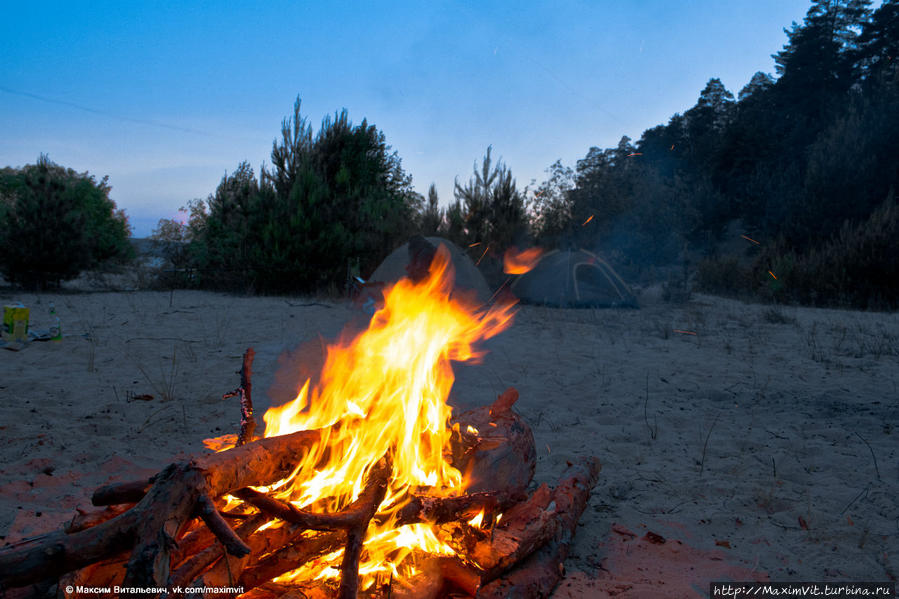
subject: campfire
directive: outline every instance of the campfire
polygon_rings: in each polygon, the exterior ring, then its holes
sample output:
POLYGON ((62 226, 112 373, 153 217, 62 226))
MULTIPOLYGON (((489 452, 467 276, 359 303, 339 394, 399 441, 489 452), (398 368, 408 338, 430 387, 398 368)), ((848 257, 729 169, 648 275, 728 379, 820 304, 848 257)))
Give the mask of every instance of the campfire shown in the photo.
POLYGON ((491 405, 455 415, 447 402, 454 379, 450 362, 478 359, 478 343, 501 332, 513 322, 513 304, 501 303, 484 309, 454 291, 448 253, 440 247, 423 279, 404 279, 385 291, 383 305, 364 332, 343 336, 328 348, 325 364, 316 381, 306 381, 293 401, 265 412, 263 434, 258 436, 252 404, 252 349, 245 353, 239 388, 226 396, 240 398, 241 422, 239 433, 205 441, 214 452, 170 465, 150 479, 110 485, 96 490, 91 501, 104 510, 79 513, 65 529, 0 550, 0 594, 24 597, 58 589, 68 597, 139 594, 163 597, 397 597, 546 597, 561 578, 572 535, 600 471, 595 457, 570 465, 554 488, 543 485, 528 494, 537 461, 531 428, 511 409, 519 394, 510 387, 491 405))

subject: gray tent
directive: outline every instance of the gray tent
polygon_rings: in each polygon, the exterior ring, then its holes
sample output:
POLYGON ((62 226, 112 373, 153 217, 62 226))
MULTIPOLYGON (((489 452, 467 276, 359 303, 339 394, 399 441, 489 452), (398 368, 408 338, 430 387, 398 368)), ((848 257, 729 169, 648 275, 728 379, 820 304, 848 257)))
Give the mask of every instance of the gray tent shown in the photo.
POLYGON ((610 265, 601 258, 586 250, 555 250, 545 254, 533 269, 517 278, 511 286, 512 291, 522 302, 560 307, 637 307, 635 297, 626 284, 610 265))
MULTIPOLYGON (((450 241, 439 237, 426 237, 426 241, 435 248, 442 244, 449 250, 455 275, 455 281, 454 288, 474 292, 478 301, 484 303, 488 302, 491 296, 490 289, 481 273, 468 256, 457 246, 450 241)), ((410 241, 392 252, 377 268, 369 278, 369 282, 377 282, 392 283, 410 274, 407 268, 415 253, 415 248, 410 252, 410 241)))

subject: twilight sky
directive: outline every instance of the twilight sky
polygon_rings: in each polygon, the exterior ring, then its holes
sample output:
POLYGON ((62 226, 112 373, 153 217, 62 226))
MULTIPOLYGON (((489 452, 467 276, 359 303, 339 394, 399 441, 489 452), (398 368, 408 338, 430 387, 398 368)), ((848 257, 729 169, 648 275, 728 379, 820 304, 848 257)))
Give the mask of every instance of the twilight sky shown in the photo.
POLYGON ((454 177, 466 180, 488 145, 510 167, 520 187, 544 179, 544 170, 558 158, 571 167, 592 146, 613 147, 623 134, 637 139, 643 131, 692 106, 709 78, 718 76, 735 95, 757 70, 774 73, 772 55, 787 41, 782 28, 803 20, 808 0, 615 0, 532 2, 449 0, 418 2, 395 0, 391 2, 25 2, 4 2, 0 29, 0 167, 32 164, 42 152, 59 164, 110 179, 112 199, 128 213, 136 237, 147 236, 161 217, 172 217, 188 200, 212 193, 222 176, 247 159, 258 173, 297 95, 315 131, 324 116, 345 107, 354 123, 366 118, 383 131, 421 194, 435 181, 443 204, 451 201, 454 177))

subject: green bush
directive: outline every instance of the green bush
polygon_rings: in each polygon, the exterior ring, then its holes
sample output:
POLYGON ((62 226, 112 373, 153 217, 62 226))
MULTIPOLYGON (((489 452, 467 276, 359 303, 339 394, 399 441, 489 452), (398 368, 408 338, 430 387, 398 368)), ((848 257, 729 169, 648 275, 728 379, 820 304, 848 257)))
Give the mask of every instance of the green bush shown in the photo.
POLYGON ((747 293, 750 289, 750 274, 745 267, 740 264, 738 258, 730 256, 705 258, 697 264, 696 283, 699 290, 710 293, 724 295, 741 295, 747 293))
POLYGON ((742 267, 736 257, 720 257, 703 260, 698 266, 696 276, 697 285, 701 290, 722 295, 749 295, 772 302, 863 309, 899 309, 899 207, 892 194, 866 219, 860 222, 845 222, 837 234, 827 241, 806 251, 799 251, 791 247, 783 237, 763 248, 750 267, 742 267))
POLYGON ((864 309, 894 309, 899 307, 899 208, 891 195, 867 219, 854 223, 847 221, 832 238, 808 250, 799 251, 789 246, 783 238, 763 249, 751 267, 747 290, 760 298, 775 302, 864 309))
POLYGON ((0 269, 9 281, 31 288, 43 288, 77 276, 82 271, 112 261, 121 261, 133 257, 133 251, 128 242, 130 231, 125 215, 109 197, 110 188, 105 177, 99 183, 89 173, 80 173, 58 166, 42 155, 34 165, 28 165, 20 169, 7 168, 0 170, 0 269))

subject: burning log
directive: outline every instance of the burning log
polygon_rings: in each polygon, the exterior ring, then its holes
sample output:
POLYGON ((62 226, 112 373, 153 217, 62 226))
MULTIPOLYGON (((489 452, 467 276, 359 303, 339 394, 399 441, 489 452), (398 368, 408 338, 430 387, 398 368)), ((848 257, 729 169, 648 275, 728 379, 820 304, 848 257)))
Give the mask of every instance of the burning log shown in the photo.
POLYGON ((561 578, 565 559, 577 522, 598 479, 601 464, 594 458, 588 458, 570 466, 554 490, 543 484, 525 502, 519 503, 503 514, 501 522, 488 531, 458 526, 458 553, 472 562, 466 563, 455 557, 440 557, 433 560, 415 583, 399 589, 394 595, 396 599, 418 599, 462 592, 479 599, 528 599, 548 596, 561 578))
POLYGON ((550 505, 554 505, 556 523, 554 533, 547 543, 503 577, 497 579, 480 589, 477 595, 479 599, 510 599, 514 597, 547 597, 562 578, 564 571, 563 563, 567 556, 578 521, 586 506, 591 491, 597 482, 600 470, 600 462, 595 458, 588 458, 570 465, 565 477, 553 492, 550 505))
POLYGON ((468 555, 484 572, 480 575, 481 582, 489 582, 508 570, 543 544, 554 534, 558 520, 554 505, 550 506, 552 493, 548 486, 543 484, 525 502, 515 505, 508 513, 504 513, 501 524, 495 527, 488 538, 475 543, 469 550, 468 555))

